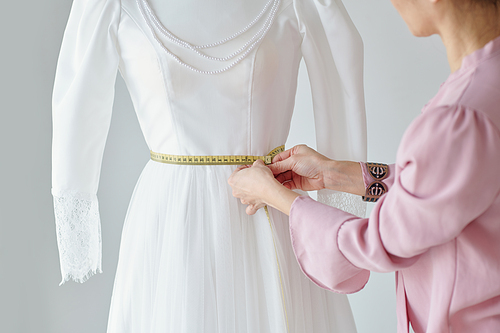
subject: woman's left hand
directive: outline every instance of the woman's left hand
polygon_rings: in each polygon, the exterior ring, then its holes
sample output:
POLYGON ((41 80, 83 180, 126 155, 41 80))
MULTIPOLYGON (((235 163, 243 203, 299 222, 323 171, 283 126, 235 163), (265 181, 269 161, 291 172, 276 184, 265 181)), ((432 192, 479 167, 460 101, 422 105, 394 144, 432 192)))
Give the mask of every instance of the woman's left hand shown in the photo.
POLYGON ((228 180, 229 185, 233 188, 233 196, 240 199, 242 203, 248 205, 246 209, 247 214, 252 215, 259 209, 269 204, 265 200, 265 194, 271 190, 272 186, 277 184, 273 174, 270 169, 266 166, 262 160, 258 160, 251 166, 241 166, 235 170, 228 180))
POLYGON ((300 195, 286 188, 276 180, 271 170, 266 166, 262 160, 258 160, 251 166, 241 166, 235 170, 228 180, 229 185, 233 188, 233 196, 240 199, 242 203, 248 205, 245 212, 249 215, 253 215, 261 208, 268 205, 278 209, 287 214, 289 214, 290 207, 294 199, 300 195))

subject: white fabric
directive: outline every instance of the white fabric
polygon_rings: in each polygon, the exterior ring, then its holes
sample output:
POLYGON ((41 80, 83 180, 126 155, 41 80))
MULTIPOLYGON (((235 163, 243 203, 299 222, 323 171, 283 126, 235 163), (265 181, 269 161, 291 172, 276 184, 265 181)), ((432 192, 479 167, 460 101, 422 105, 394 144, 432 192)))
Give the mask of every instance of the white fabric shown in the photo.
POLYGON ((53 191, 57 237, 60 253, 61 268, 63 279, 62 284, 70 279, 82 283, 97 272, 102 273, 101 260, 101 243, 100 220, 97 197, 90 198, 84 194, 72 192, 58 192, 54 190, 53 191))
MULTIPOLYGON (((335 159, 366 160, 366 136, 362 76, 362 43, 340 0, 283 0, 274 24, 257 49, 231 70, 217 75, 202 75, 183 67, 165 53, 154 39, 134 0, 75 0, 64 37, 56 76, 53 100, 53 189, 63 282, 72 279, 81 282, 101 269, 100 228, 96 196, 103 152, 110 121, 117 68, 126 82, 148 147, 155 152, 184 155, 264 155, 287 140, 293 110, 299 61, 304 56, 312 86, 318 150, 335 159)), ((286 216, 271 210, 285 296, 286 314, 283 304, 271 230, 264 212, 247 217, 242 206, 231 194, 227 179, 235 166, 173 166, 150 161, 141 175, 132 198, 124 227, 108 327, 109 333, 148 332, 286 332, 285 316, 289 318, 289 332, 355 332, 347 298, 320 290, 302 275, 292 253, 286 216)), ((220 40, 242 29, 259 14, 267 0, 154 0, 149 2, 163 24, 177 36, 194 44, 206 44, 220 40)), ((189 51, 164 41, 182 60, 205 70, 221 69, 225 64, 203 59, 189 51)), ((321 190, 318 199, 360 212, 365 208, 359 198, 341 196, 321 190)), ((246 42, 261 27, 257 24, 247 33, 216 49, 204 51, 215 56, 230 54, 246 42)))

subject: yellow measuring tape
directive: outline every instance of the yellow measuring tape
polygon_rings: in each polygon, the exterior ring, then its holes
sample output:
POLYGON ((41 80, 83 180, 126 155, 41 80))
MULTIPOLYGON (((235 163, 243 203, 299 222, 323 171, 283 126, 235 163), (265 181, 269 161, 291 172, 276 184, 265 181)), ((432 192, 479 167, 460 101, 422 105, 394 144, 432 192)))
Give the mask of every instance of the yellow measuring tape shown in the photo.
POLYGON ((264 156, 236 155, 212 155, 202 156, 180 155, 175 155, 156 153, 150 150, 151 158, 153 161, 170 164, 183 165, 249 165, 260 159, 264 161, 265 164, 271 164, 274 156, 284 151, 284 145, 274 149, 268 154, 264 156))
MULTIPOLYGON (((212 155, 202 156, 180 155, 175 155, 156 153, 150 150, 151 158, 154 161, 168 164, 183 165, 249 165, 260 159, 263 160, 266 165, 271 164, 273 157, 285 150, 285 146, 283 145, 274 149, 268 154, 264 156, 236 155, 212 155)), ((265 212, 268 219, 272 237, 280 283, 282 299, 284 310, 287 330, 289 333, 289 328, 285 297, 281 272, 273 229, 270 214, 267 206, 264 206, 265 212)))

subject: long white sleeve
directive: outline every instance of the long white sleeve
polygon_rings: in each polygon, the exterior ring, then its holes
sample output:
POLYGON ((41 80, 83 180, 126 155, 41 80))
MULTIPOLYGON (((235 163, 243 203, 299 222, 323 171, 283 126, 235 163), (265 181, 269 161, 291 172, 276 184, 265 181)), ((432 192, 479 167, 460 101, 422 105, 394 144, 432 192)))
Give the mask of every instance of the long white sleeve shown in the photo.
MULTIPOLYGON (((363 44, 359 34, 340 0, 296 0, 295 6, 301 32, 303 36, 302 52, 306 65, 311 84, 315 122, 317 146, 318 151, 332 159, 341 160, 366 161, 366 121, 364 101, 363 76, 363 44)), ((359 196, 327 190, 320 190, 318 194, 318 200, 364 218, 366 206, 359 196)))
POLYGON ((82 283, 92 275, 101 271, 101 240, 98 204, 96 196, 104 147, 110 123, 114 94, 114 88, 119 60, 116 42, 116 36, 120 18, 120 0, 75 0, 71 12, 65 32, 58 62, 53 95, 52 189, 54 203, 58 245, 60 257, 62 278, 61 284, 71 279, 82 283))

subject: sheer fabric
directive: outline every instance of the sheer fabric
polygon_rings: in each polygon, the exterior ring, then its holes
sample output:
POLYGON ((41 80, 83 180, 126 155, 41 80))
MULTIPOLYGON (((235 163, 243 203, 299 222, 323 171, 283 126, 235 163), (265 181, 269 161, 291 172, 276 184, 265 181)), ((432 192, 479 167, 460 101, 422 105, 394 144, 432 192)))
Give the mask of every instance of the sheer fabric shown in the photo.
MULTIPOLYGON (((366 136, 362 78, 362 43, 341 2, 310 0, 282 0, 272 27, 255 49, 235 67, 219 75, 205 75, 189 70, 167 54, 155 39, 135 0, 75 0, 64 36, 55 83, 53 103, 53 189, 63 282, 71 279, 82 282, 101 269, 100 223, 96 196, 104 147, 111 117, 116 74, 118 69, 126 83, 148 146, 154 152, 183 155, 264 155, 287 140, 293 110, 299 63, 304 57, 312 85, 318 150, 335 159, 366 160, 366 136)), ((277 270, 271 230, 264 212, 248 217, 240 203, 232 196, 226 181, 235 166, 171 166, 149 161, 138 182, 125 220, 108 328, 109 332, 346 332, 355 330, 346 297, 321 291, 301 275, 291 249, 286 216, 271 210, 279 262, 282 267, 282 282, 277 270), (281 284, 286 296, 282 302, 281 284)), ((194 44, 212 43, 241 30, 258 15, 267 2, 262 0, 154 1, 149 3, 161 22, 177 36, 194 44)), ((225 63, 209 61, 160 37, 161 42, 184 61, 204 70, 223 68, 225 63)), ((319 199, 363 215, 364 204, 357 198, 320 190, 319 199)), ((246 43, 261 27, 257 24, 251 30, 216 49, 205 51, 215 56, 231 53, 246 43)))

